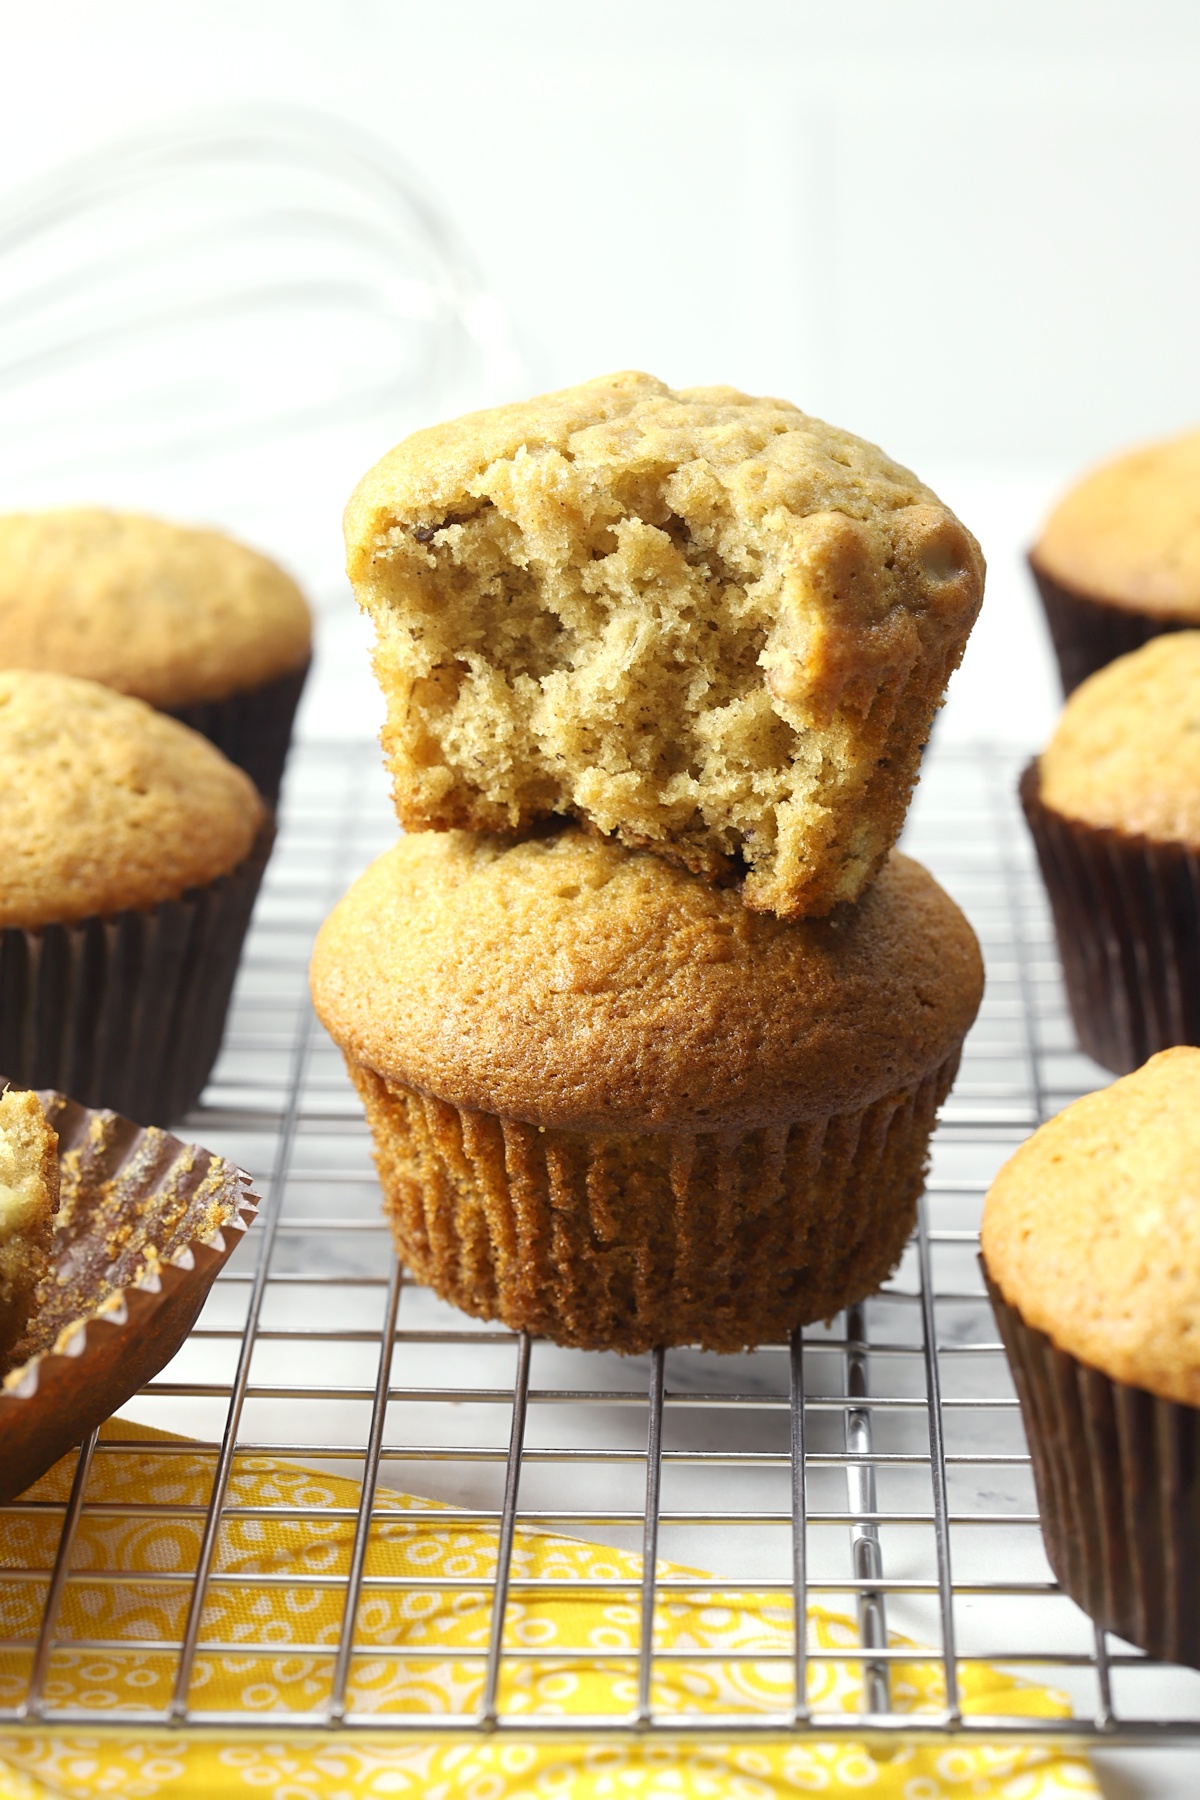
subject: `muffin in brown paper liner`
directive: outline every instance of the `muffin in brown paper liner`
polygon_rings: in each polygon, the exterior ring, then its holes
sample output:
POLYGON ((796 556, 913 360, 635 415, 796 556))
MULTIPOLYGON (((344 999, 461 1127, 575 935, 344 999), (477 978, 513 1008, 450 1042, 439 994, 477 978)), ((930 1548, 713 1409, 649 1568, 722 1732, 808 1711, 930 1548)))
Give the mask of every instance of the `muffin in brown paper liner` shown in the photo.
POLYGON ((259 686, 215 699, 167 709, 172 717, 203 735, 249 775, 269 805, 276 806, 291 740, 293 724, 311 664, 309 659, 297 668, 259 686))
POLYGON ((371 1127, 386 1209, 400 1256, 436 1293, 470 1313, 576 1347, 640 1352, 656 1345, 696 1344, 720 1352, 787 1338, 797 1326, 827 1317, 877 1289, 894 1268, 914 1225, 937 1108, 951 1088, 960 1058, 957 1050, 921 1082, 854 1111, 749 1130, 623 1133, 540 1127, 494 1114, 458 1108, 347 1060, 371 1127))
POLYGON ((147 1124, 170 1123, 196 1104, 217 1056, 244 939, 274 837, 274 822, 267 818, 244 861, 229 874, 146 909, 31 929, 13 926, 0 930, 0 1071, 18 1086, 60 1088, 88 1106, 109 1107, 147 1124))
POLYGON ((1005 1300, 984 1266, 985 1281, 1014 1378, 1030 1450, 1046 1554, 1060 1587, 1100 1625, 1155 1657, 1200 1668, 1200 1410, 1115 1380, 1060 1349, 1005 1300))
POLYGON ((1085 679, 1121 656, 1134 651, 1156 636, 1195 628, 1197 619, 1145 612, 1133 606, 1089 597, 1062 584, 1041 567, 1034 553, 1027 558, 1042 604, 1056 656, 1064 698, 1068 697, 1085 679))
POLYGON ((1162 842, 1069 818, 1047 807, 1040 798, 1037 759, 1021 775, 1020 794, 1050 900, 1069 1003, 1080 1046, 1100 1064, 1122 1075, 1136 1069, 1154 1052, 1179 1044, 1200 1044, 1200 853, 1182 843, 1162 842))
POLYGON ((0 1503, 11 1500, 143 1386, 179 1349, 198 1316, 213 1281, 256 1213, 258 1199, 248 1175, 227 1161, 155 1128, 146 1130, 112 1112, 92 1110, 56 1092, 39 1094, 59 1141, 62 1198, 52 1253, 53 1278, 40 1295, 38 1312, 0 1391, 0 1503))

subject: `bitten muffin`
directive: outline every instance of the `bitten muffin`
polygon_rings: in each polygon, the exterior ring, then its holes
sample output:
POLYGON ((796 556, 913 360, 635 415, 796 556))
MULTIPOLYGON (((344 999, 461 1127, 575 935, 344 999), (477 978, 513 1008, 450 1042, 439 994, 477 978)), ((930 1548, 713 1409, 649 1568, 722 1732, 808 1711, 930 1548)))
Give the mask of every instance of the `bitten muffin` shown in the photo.
POLYGON ((0 1068, 24 1086, 58 1087, 89 1105, 108 1105, 142 1122, 164 1122, 195 1102, 216 1054, 244 932, 271 842, 271 821, 252 782, 203 737, 138 701, 91 682, 63 675, 12 670, 0 673, 0 1068))
POLYGON ((1070 698, 1048 747, 1022 778, 1022 796, 1052 907, 1071 1009, 1082 1048, 1109 1069, 1128 1073, 1155 1051, 1180 1043, 1200 1043, 1200 630, 1155 639, 1089 678, 1070 698))
POLYGON ((36 1093, 11 1089, 0 1093, 0 1376, 4 1373, 28 1327, 38 1287, 48 1273, 53 1224, 59 1201, 59 1169, 56 1132, 48 1125, 36 1093))
POLYGON ((573 829, 522 843, 457 832, 406 837, 368 869, 325 923, 313 954, 312 983, 318 1013, 344 1054, 368 1113, 387 1209, 401 1255, 423 1281, 467 1311, 575 1345, 632 1351, 685 1341, 724 1351, 780 1338, 872 1292, 896 1265, 911 1230, 937 1108, 949 1090, 983 987, 978 945, 963 916, 922 867, 896 854, 861 902, 820 920, 787 922, 745 910, 738 897, 654 856, 573 829))
POLYGON ((384 736, 399 821, 408 829, 519 831, 556 812, 716 881, 744 878, 744 904, 785 917, 819 915, 863 892, 898 836, 935 711, 981 603, 984 566, 976 541, 923 484, 876 448, 774 399, 754 399, 724 386, 674 392, 648 375, 627 373, 421 431, 392 450, 362 480, 346 511, 348 575, 378 634, 374 662, 389 707, 384 736))
POLYGON ((38 669, 89 678, 171 713, 207 736, 246 771, 271 801, 277 794, 294 714, 311 655, 311 615, 293 579, 267 558, 215 531, 180 526, 157 519, 90 508, 0 516, 0 668, 38 669))
POLYGON ((1200 1050, 1179 1047, 1157 1055, 1136 1073, 1074 1103, 1034 1134, 1002 1169, 985 1202, 981 1240, 985 1267, 1022 1408, 1049 1561, 1061 1585, 1097 1622, 1157 1656, 1200 1666, 1200 1525, 1195 1486, 1200 1450, 1200 1050))
POLYGON ((1069 695, 1087 676, 1155 636, 1200 624, 1200 431, 1125 453, 1093 471, 1067 493, 1049 517, 1029 559, 1043 602, 1059 663, 1064 694, 1069 695))

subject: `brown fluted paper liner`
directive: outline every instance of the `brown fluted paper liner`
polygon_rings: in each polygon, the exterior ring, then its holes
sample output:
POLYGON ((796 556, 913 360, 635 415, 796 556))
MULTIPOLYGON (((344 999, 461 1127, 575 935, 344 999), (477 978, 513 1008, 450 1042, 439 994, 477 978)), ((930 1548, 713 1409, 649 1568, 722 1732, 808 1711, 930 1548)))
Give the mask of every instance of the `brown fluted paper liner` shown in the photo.
POLYGON ((723 1352, 786 1339, 798 1325, 825 1318, 877 1289, 897 1264, 913 1227, 936 1113, 957 1072, 958 1051, 920 1084, 850 1113, 747 1131, 625 1134, 545 1129, 497 1115, 461 1110, 351 1063, 349 1071, 365 1103, 388 1214, 401 1258, 433 1291, 470 1313, 576 1347, 640 1352, 657 1345, 695 1344, 723 1352))
POLYGON ((1181 844, 1160 843, 1064 817, 1041 803, 1036 760, 1021 777, 1020 793, 1051 904, 1069 1003, 1081 1047, 1100 1064, 1122 1075, 1138 1068, 1154 1053, 1177 1044, 1200 1044, 1200 853, 1181 844))
POLYGON ((218 1054, 242 946, 274 836, 273 822, 265 823, 246 859, 230 874, 149 909, 32 930, 15 927, 0 930, 0 1072, 16 1085, 67 1091, 85 1105, 108 1107, 147 1124, 173 1122, 195 1106, 218 1054))
POLYGON ((1158 635, 1196 627, 1200 621, 1165 617, 1090 598, 1063 586, 1040 568, 1033 554, 1027 559, 1042 602, 1058 663, 1064 698, 1068 697, 1085 679, 1119 657, 1137 649, 1158 635))
POLYGON ((175 1355, 194 1324, 213 1281, 255 1216, 258 1200, 248 1176, 234 1165, 155 1128, 145 1130, 111 1112, 90 1110, 56 1092, 38 1095, 59 1139, 62 1199, 52 1252, 53 1273, 21 1350, 25 1360, 6 1374, 0 1396, 0 1502, 11 1500, 135 1393, 175 1355))
POLYGON ((221 699, 170 709, 170 715, 210 740, 228 759, 247 772, 271 808, 277 804, 295 716, 311 664, 306 662, 298 668, 258 687, 233 693, 221 699))
POLYGON ((1097 1623, 1156 1657, 1200 1668, 1200 1410, 1115 1381, 1059 1349, 1004 1300, 984 1268, 985 1280, 1014 1378, 1030 1450, 1047 1558, 1060 1585, 1097 1623))

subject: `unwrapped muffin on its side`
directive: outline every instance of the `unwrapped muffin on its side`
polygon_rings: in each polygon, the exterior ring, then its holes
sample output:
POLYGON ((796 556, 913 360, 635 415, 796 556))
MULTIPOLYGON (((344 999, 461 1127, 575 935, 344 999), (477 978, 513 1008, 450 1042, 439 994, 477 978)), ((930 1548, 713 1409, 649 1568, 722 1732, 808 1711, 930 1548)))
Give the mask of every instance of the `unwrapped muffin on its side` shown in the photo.
POLYGON ((641 1351, 655 1344, 695 1343, 722 1351, 775 1340, 874 1291, 896 1265, 912 1227, 937 1108, 948 1092, 983 988, 979 949, 964 917, 921 866, 897 854, 861 901, 819 920, 785 922, 746 910, 737 895, 652 856, 571 829, 520 844, 461 832, 409 836, 374 863, 320 931, 311 971, 317 1012, 344 1054, 367 1109, 387 1208, 402 1257, 420 1278, 465 1310, 580 1347, 641 1351))
POLYGON ((934 714, 981 603, 984 564, 975 540, 921 482, 874 447, 774 399, 754 399, 727 387, 673 391, 647 375, 623 374, 418 432, 365 475, 347 509, 348 574, 377 631, 375 664, 389 707, 384 737, 400 822, 408 828, 524 832, 556 812, 719 882, 743 879, 744 904, 785 917, 820 915, 863 892, 898 837, 934 714))
POLYGON ((56 1134, 47 1122, 37 1095, 27 1090, 9 1089, 0 1093, 0 1377, 4 1372, 27 1331, 39 1286, 49 1271, 54 1218, 59 1205, 59 1169, 56 1134))

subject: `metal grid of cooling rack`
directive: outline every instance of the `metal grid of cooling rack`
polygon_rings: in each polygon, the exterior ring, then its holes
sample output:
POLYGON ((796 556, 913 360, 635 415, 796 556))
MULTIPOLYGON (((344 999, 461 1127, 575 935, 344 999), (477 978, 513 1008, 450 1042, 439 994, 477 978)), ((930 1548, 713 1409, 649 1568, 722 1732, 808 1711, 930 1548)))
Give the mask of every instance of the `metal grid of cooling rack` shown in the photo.
MULTIPOLYGON (((195 1545, 183 1568, 136 1575, 75 1563, 99 1459, 172 1448, 136 1437, 83 1445, 69 1496, 39 1503, 60 1524, 56 1554, 3 1573, 36 1595, 39 1624, 0 1643, 5 1667, 24 1671, 0 1719, 107 1725, 354 1729, 745 1735, 1066 1737, 1111 1743, 1200 1737, 1200 1674, 1158 1665, 1100 1632, 1057 1590, 1044 1559, 1019 1411, 975 1265, 981 1197, 996 1167, 1039 1121, 1106 1077, 1074 1049, 1041 891, 1014 801, 1015 759, 989 749, 932 751, 905 839, 966 909, 985 947, 988 993, 939 1129, 919 1229, 894 1277, 877 1296, 786 1344, 726 1358, 684 1349, 635 1358, 563 1350, 466 1319, 410 1280, 392 1261, 358 1104, 308 1005, 305 972, 311 937, 334 898, 395 833, 374 745, 303 746, 292 759, 281 834, 247 949, 222 1062, 188 1133, 253 1171, 265 1195, 261 1220, 219 1280, 196 1331, 176 1360, 125 1411, 125 1418, 181 1434, 213 1470, 208 1505, 125 1504, 126 1513, 190 1519, 195 1545), (232 1472, 265 1455, 356 1478, 361 1502, 335 1510, 352 1540, 345 1567, 301 1580, 339 1596, 341 1628, 329 1640, 287 1647, 324 1670, 321 1696, 302 1710, 207 1711, 193 1681, 200 1656, 278 1654, 276 1641, 213 1640, 210 1602, 248 1579, 226 1564, 224 1534, 238 1517, 329 1518, 319 1505, 240 1506, 232 1472), (452 1659, 477 1671, 469 1706, 379 1712, 354 1701, 363 1609, 380 1586, 445 1589, 446 1579, 374 1574, 369 1553, 388 1487, 444 1523, 483 1530, 496 1550, 486 1632, 452 1659), (554 1583, 520 1571, 512 1545, 526 1532, 555 1532, 642 1556, 584 1582, 640 1614, 621 1710, 583 1717, 530 1706, 504 1713, 504 1668, 572 1654, 516 1641, 508 1627, 513 1608, 554 1583), (703 1665, 704 1652, 667 1648, 659 1625, 673 1602, 716 1603, 736 1588, 777 1609, 784 1647, 740 1653, 782 1677, 775 1705, 695 1712, 655 1686, 672 1661, 703 1665), (170 1660, 170 1700, 113 1711, 64 1706, 55 1691, 56 1656, 87 1651, 117 1664, 150 1651, 170 1660), (167 1584, 182 1600, 177 1633, 149 1640, 135 1607, 125 1636, 93 1637, 65 1600, 84 1575, 90 1583, 167 1584), (969 1710, 966 1696, 984 1663, 1067 1694, 1071 1721, 969 1710), (899 1665, 919 1659, 944 1677, 944 1701, 920 1713, 904 1710, 899 1665), (808 1648, 802 1624, 811 1603, 855 1622, 836 1647, 808 1648), (820 1670, 862 1671, 859 1711, 823 1706, 820 1670), (889 1631, 928 1648, 894 1647, 889 1631)), ((403 1639, 370 1653, 417 1667, 436 1653, 403 1639)), ((707 1653, 728 1667, 738 1650, 707 1653)))

